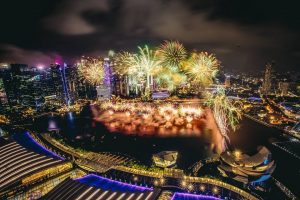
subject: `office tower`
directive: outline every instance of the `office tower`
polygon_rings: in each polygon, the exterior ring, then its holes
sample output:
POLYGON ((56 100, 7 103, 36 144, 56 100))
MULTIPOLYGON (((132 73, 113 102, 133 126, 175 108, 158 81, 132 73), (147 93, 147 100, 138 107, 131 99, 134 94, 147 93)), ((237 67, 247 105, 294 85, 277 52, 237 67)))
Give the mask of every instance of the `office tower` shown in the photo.
POLYGON ((287 82, 279 82, 278 85, 278 90, 280 95, 282 96, 286 96, 288 93, 289 87, 289 83, 287 82))
POLYGON ((98 99, 109 99, 111 97, 112 89, 111 91, 112 86, 111 81, 112 77, 111 64, 111 60, 108 58, 106 58, 105 57, 103 66, 104 70, 104 77, 103 84, 101 85, 96 86, 97 96, 98 99))
POLYGON ((265 70, 263 82, 261 90, 262 94, 266 95, 270 94, 271 90, 272 82, 271 84, 272 78, 272 68, 271 64, 268 63, 265 70))
POLYGON ((21 109, 28 107, 34 108, 36 109, 42 105, 43 99, 43 92, 41 89, 41 84, 42 80, 40 76, 35 68, 31 68, 24 64, 12 64, 2 72, 2 79, 5 90, 7 101, 10 107, 16 110, 21 109))
POLYGON ((2 113, 6 111, 9 107, 9 106, 6 93, 4 85, 4 81, 3 77, 5 72, 5 69, 0 68, 0 112, 2 113))

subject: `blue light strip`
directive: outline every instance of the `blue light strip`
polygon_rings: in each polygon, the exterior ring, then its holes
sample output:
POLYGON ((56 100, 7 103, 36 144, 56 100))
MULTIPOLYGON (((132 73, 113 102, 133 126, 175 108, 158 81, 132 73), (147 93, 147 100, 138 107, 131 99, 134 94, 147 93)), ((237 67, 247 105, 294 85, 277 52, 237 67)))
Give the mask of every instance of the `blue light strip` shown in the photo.
POLYGON ((63 87, 65 99, 67 106, 70 106, 70 99, 68 90, 66 77, 65 74, 65 69, 66 65, 65 63, 61 65, 59 69, 60 69, 60 72, 61 74, 63 87))
POLYGON ((88 175, 77 179, 75 179, 81 183, 85 184, 106 190, 107 189, 114 191, 134 192, 141 192, 148 191, 152 191, 152 189, 147 187, 139 186, 134 185, 117 181, 106 178, 94 174, 90 174, 88 175), (101 183, 103 182, 108 182, 106 183, 110 185, 107 185, 105 187, 105 183, 101 183), (88 179, 97 179, 92 181, 91 181, 88 179))
POLYGON ((13 135, 13 139, 22 146, 35 152, 40 154, 57 158, 61 160, 66 160, 62 157, 61 157, 45 148, 45 147, 41 145, 35 140, 33 138, 29 133, 30 132, 25 132, 27 133, 21 133, 15 134, 13 135))
POLYGON ((171 200, 182 200, 180 199, 185 200, 221 200, 221 199, 216 197, 204 195, 197 194, 181 193, 175 192, 171 200))

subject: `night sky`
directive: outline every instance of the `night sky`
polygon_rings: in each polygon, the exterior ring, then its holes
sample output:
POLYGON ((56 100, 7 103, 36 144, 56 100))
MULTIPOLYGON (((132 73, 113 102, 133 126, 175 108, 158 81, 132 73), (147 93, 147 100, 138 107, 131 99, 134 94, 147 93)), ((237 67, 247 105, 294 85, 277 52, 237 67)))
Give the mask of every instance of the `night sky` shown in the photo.
POLYGON ((160 44, 164 40, 177 40, 181 42, 190 50, 194 49, 203 50, 216 54, 226 69, 238 69, 246 71, 263 69, 266 62, 274 62, 276 70, 299 70, 300 66, 300 10, 300 4, 298 0, 273 1, 269 0, 126 0, 7 0, 1 1, 0 22, 1 26, 0 33, 0 61, 25 63, 33 65, 41 63, 45 64, 50 63, 56 58, 61 58, 70 63, 84 55, 105 55, 109 49, 134 51, 137 45, 147 44, 153 46, 160 44))

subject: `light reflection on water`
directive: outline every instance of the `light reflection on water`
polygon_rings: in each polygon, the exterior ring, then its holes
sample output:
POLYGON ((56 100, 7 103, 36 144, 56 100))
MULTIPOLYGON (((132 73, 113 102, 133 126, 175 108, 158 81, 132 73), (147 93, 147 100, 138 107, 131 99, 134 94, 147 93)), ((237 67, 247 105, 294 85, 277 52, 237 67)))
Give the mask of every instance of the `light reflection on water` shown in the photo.
MULTIPOLYGON (((41 132, 48 131, 44 129, 48 126, 48 130, 60 130, 60 134, 69 144, 73 146, 95 151, 106 151, 123 153, 135 157, 145 163, 150 163, 152 154, 157 153, 161 151, 172 150, 179 152, 179 166, 185 167, 190 165, 199 160, 211 155, 209 135, 202 134, 200 135, 189 135, 186 137, 180 137, 176 136, 172 137, 157 137, 154 135, 127 135, 118 132, 112 133, 100 122, 98 122, 93 118, 98 114, 89 106, 79 114, 69 113, 64 116, 50 116, 36 120, 36 126, 41 132), (45 122, 48 125, 44 126, 45 122)), ((230 146, 234 149, 239 149, 243 151, 255 151, 258 146, 263 145, 269 145, 270 141, 277 140, 273 138, 274 130, 260 125, 247 119, 243 119, 239 130, 235 133, 230 133, 231 144, 230 146)))

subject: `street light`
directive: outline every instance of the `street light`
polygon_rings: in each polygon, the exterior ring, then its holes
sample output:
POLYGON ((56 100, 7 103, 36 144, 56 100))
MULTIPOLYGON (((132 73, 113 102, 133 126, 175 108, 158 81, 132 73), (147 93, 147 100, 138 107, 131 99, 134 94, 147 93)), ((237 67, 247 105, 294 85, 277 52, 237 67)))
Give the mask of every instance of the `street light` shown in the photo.
POLYGON ((216 194, 218 194, 219 191, 217 187, 214 187, 213 189, 213 193, 216 194))
POLYGON ((205 191, 205 187, 206 186, 202 185, 201 184, 200 189, 203 193, 205 191))

